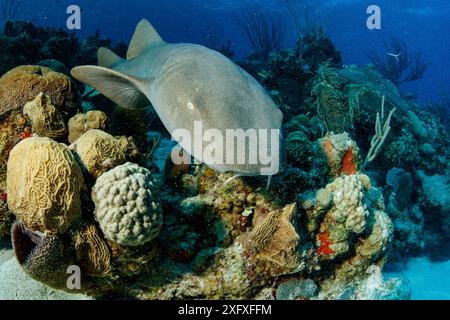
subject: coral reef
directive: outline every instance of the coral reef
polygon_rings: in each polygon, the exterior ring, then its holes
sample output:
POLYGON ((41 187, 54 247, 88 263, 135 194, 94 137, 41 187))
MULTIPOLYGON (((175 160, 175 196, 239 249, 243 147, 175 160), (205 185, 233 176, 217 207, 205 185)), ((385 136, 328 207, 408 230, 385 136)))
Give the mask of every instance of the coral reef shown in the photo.
POLYGON ((62 139, 67 136, 67 131, 65 122, 62 116, 57 109, 51 102, 49 97, 40 92, 34 100, 25 104, 23 111, 26 116, 30 119, 33 133, 36 133, 38 136, 51 138, 55 140, 62 139))
POLYGON ((54 106, 58 108, 64 118, 67 119, 76 113, 79 105, 78 96, 76 91, 70 79, 64 75, 53 71, 45 67, 28 65, 30 66, 20 66, 9 71, 0 78, 0 115, 2 118, 12 111, 20 109, 28 102, 36 98, 41 92, 47 95, 54 106))
MULTIPOLYGON (((131 112, 114 106, 100 97, 82 97, 84 113, 77 114, 80 105, 78 93, 64 66, 91 61, 96 47, 102 42, 98 34, 81 44, 63 32, 37 29, 26 23, 8 23, 0 46, 28 47, 32 36, 41 39, 44 49, 30 51, 30 57, 19 55, 18 59, 51 67, 22 66, 9 72, 0 79, 0 234, 9 232, 12 221, 17 218, 11 233, 16 257, 24 270, 33 278, 55 288, 66 290, 67 265, 79 265, 84 277, 81 291, 97 298, 182 299, 407 299, 410 294, 405 283, 398 279, 383 280, 382 271, 386 261, 429 252, 438 254, 449 240, 450 217, 448 130, 432 111, 420 109, 411 99, 405 99, 393 83, 385 79, 373 67, 341 66, 339 55, 327 37, 311 43, 307 50, 299 47, 268 54, 265 61, 251 56, 241 65, 260 80, 285 115, 283 134, 286 139, 286 165, 269 183, 261 177, 233 177, 233 173, 219 173, 201 163, 174 165, 170 158, 175 145, 153 114, 142 111, 131 112), (382 148, 370 148, 375 125, 381 142, 382 148), (390 134, 384 136, 383 120, 396 109, 389 119, 390 134), (16 43, 21 31, 25 32, 23 46, 16 43), (60 54, 70 49, 75 53, 63 59, 60 54), (70 148, 53 140, 71 143, 70 148), (373 160, 362 164, 367 155, 373 160)), ((12 63, 2 50, 0 65, 4 67, 12 63)))
POLYGON ((301 165, 306 162, 308 162, 313 152, 312 149, 313 147, 311 142, 308 138, 303 132, 299 131, 294 132, 290 133, 286 140, 286 147, 287 161, 291 164, 295 166, 301 165))
POLYGON ((54 138, 64 142, 67 135, 66 130, 68 118, 77 112, 79 105, 78 96, 70 79, 62 74, 54 72, 47 68, 38 66, 20 66, 10 71, 0 78, 0 116, 1 120, 0 131, 0 192, 3 200, 0 209, 0 235, 4 234, 10 227, 13 216, 6 204, 7 193, 6 180, 7 162, 11 151, 19 142, 36 134, 41 136, 54 138))
MULTIPOLYGON (((38 63, 53 69, 56 65, 55 71, 59 72, 63 71, 60 67, 60 63, 69 68, 79 64, 95 64, 97 60, 97 50, 101 47, 111 47, 111 41, 107 39, 102 39, 99 33, 89 37, 84 41, 80 41, 76 36, 61 29, 45 28, 35 26, 31 22, 19 21, 6 21, 4 26, 3 33, 0 33, 0 75, 13 68, 20 65, 35 64, 44 60, 58 60, 59 64, 51 63, 38 63)), ((118 43, 115 47, 115 51, 119 53, 123 53, 122 44, 118 43)))
POLYGON ((70 147, 76 154, 82 168, 94 177, 98 177, 110 169, 126 162, 127 157, 130 147, 132 148, 132 142, 123 137, 119 139, 117 139, 105 132, 97 129, 91 129, 85 133, 73 143, 70 147))
POLYGON ((302 268, 298 251, 297 250, 300 243, 300 237, 295 228, 295 220, 297 213, 296 203, 284 207, 282 210, 272 211, 264 215, 259 214, 255 214, 253 221, 254 226, 251 232, 240 239, 245 249, 245 253, 248 257, 247 260, 249 271, 256 275, 274 277, 286 274, 294 273, 302 268))
POLYGON ((111 257, 110 250, 107 244, 103 239, 102 235, 94 224, 83 223, 74 233, 72 238, 76 254, 76 258, 80 263, 81 268, 88 276, 102 276, 108 274, 111 270, 111 257))
POLYGON ((11 211, 30 229, 34 231, 57 233, 64 233, 81 215, 81 207, 80 192, 84 184, 84 180, 81 171, 68 147, 63 144, 59 144, 48 138, 34 137, 21 141, 11 152, 8 163, 7 174, 8 205, 11 211))
POLYGON ((101 111, 96 110, 94 111, 89 111, 85 113, 78 114, 71 118, 68 123, 68 128, 69 134, 68 139, 69 143, 73 143, 80 137, 89 130, 94 129, 105 130, 107 122, 107 117, 105 113, 101 111))
MULTIPOLYGON (((428 192, 420 187, 420 178, 416 173, 421 170, 427 174, 447 175, 449 154, 448 141, 448 127, 430 110, 421 109, 413 100, 404 98, 394 84, 385 78, 371 66, 359 67, 352 65, 341 69, 333 68, 325 64, 321 66, 313 79, 310 89, 311 97, 307 97, 303 102, 303 109, 298 110, 309 115, 310 127, 305 128, 292 120, 284 127, 290 132, 300 130, 307 134, 311 141, 321 137, 325 130, 346 130, 360 148, 358 153, 367 159, 363 165, 377 185, 383 186, 383 193, 387 200, 387 211, 393 220, 395 225, 394 246, 390 255, 396 259, 411 255, 425 254, 436 251, 442 241, 448 244, 449 238, 443 235, 441 226, 448 225, 443 215, 434 215, 431 203, 426 200, 428 192), (398 188, 386 183, 386 177, 391 168, 398 168, 410 174, 403 177, 401 183, 405 186, 398 188), (337 126, 330 125, 322 107, 327 107, 332 104, 320 105, 320 99, 327 99, 334 96, 332 103, 341 107, 332 109, 333 113, 342 110, 342 114, 332 116, 330 120, 339 122, 337 126), (380 99, 385 101, 385 108, 379 112, 380 99), (376 127, 378 134, 373 136, 373 123, 377 123, 376 127), (383 113, 387 123, 382 126, 383 113), (323 123, 322 127, 317 121, 312 119, 320 119, 323 123), (343 127, 344 118, 350 121, 343 127), (330 95, 322 97, 328 90, 330 95)), ((327 150, 332 148, 326 137, 319 141, 329 161, 333 162, 333 158, 327 150)), ((335 165, 330 167, 335 178, 340 172, 341 155, 334 159, 335 165)), ((345 163, 353 164, 355 159, 345 163)), ((351 171, 355 172, 350 164, 351 171)))
POLYGON ((92 197, 96 207, 95 215, 106 238, 121 245, 130 246, 139 246, 155 238, 159 233, 161 229, 163 218, 161 206, 156 198, 157 190, 157 185, 149 170, 132 163, 128 163, 116 167, 98 178, 92 190, 92 197))
POLYGON ((350 139, 348 133, 343 133, 341 134, 329 134, 323 138, 319 139, 319 143, 326 157, 333 176, 337 177, 343 174, 351 175, 357 173, 358 169, 358 158, 359 150, 354 141, 350 139))
POLYGON ((292 279, 278 285, 276 292, 276 300, 305 300, 313 298, 318 293, 318 288, 314 281, 310 279, 292 279))
POLYGON ((75 255, 71 247, 65 244, 63 237, 55 235, 36 233, 30 230, 21 223, 14 223, 12 230, 12 241, 15 253, 19 263, 27 274, 34 279, 56 289, 62 289, 66 288, 67 278, 67 270, 69 266, 74 264, 75 260, 75 255))

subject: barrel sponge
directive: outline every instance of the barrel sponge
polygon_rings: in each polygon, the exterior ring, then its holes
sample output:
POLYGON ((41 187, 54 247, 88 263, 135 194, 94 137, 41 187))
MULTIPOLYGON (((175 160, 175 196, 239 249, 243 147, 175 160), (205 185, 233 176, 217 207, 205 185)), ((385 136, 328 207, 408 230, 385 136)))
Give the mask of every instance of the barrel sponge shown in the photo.
POLYGON ((68 125, 69 131, 69 135, 68 139, 70 143, 74 142, 86 132, 91 129, 98 129, 103 130, 106 128, 107 118, 106 114, 104 112, 97 110, 93 110, 86 113, 81 113, 76 115, 70 119, 68 125))
POLYGON ((78 95, 74 86, 68 77, 60 73, 55 72, 48 68, 40 66, 19 66, 9 71, 0 78, 0 117, 12 111, 20 109, 21 110, 26 103, 32 100, 41 92, 49 96, 53 104, 65 115, 71 116, 76 113, 79 105, 78 95))
POLYGON ((57 233, 64 233, 81 215, 80 192, 84 184, 82 173, 72 154, 66 145, 58 143, 48 138, 40 137, 34 137, 23 140, 15 146, 10 155, 7 168, 7 183, 8 205, 11 211, 30 229, 34 231, 57 233))
POLYGON ((95 177, 98 177, 112 167, 125 163, 126 159, 126 154, 129 142, 126 138, 118 139, 103 131, 95 129, 91 129, 85 133, 70 146, 71 149, 75 151, 82 167, 84 169, 95 177))
POLYGON ((155 238, 159 233, 163 224, 162 208, 155 195, 158 191, 156 181, 151 175, 149 170, 132 163, 126 163, 115 168, 105 173, 98 178, 92 190, 92 198, 96 207, 95 215, 101 229, 108 240, 126 246, 139 246, 155 238))

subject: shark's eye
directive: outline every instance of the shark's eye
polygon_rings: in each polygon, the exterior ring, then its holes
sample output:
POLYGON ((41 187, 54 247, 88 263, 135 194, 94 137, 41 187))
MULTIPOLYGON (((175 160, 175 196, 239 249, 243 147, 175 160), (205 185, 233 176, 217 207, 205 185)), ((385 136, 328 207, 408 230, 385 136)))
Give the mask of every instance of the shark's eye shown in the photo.
POLYGON ((188 102, 187 105, 187 106, 189 110, 193 110, 194 108, 194 104, 192 102, 188 102))

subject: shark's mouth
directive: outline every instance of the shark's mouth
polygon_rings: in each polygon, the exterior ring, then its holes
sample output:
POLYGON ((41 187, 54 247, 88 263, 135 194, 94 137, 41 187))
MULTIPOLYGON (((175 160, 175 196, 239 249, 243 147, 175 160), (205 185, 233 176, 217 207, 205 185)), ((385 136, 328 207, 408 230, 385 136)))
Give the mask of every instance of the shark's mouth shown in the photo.
POLYGON ((16 221, 13 225, 11 231, 11 235, 12 243, 14 250, 15 254, 20 265, 23 265, 30 261, 37 250, 43 244, 44 236, 43 234, 37 233, 29 229, 21 222, 16 221))

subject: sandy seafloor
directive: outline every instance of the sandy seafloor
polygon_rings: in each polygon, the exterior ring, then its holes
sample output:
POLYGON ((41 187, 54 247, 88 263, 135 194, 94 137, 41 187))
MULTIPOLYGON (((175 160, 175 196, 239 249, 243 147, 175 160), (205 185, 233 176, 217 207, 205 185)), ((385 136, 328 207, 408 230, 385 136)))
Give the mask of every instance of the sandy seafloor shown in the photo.
POLYGON ((16 259, 13 251, 8 242, 0 241, 0 300, 85 300, 90 298, 86 296, 77 294, 71 294, 61 291, 52 289, 32 279, 23 272, 16 259))
MULTIPOLYGON (((415 258, 410 260, 405 264, 396 264, 387 266, 384 274, 386 278, 397 277, 402 277, 407 280, 412 290, 412 299, 416 300, 439 299, 437 300, 450 299, 450 260, 445 262, 432 262, 426 258, 415 258)), ((86 300, 91 299, 85 295, 71 294, 49 288, 27 276, 22 270, 15 259, 14 254, 8 242, 0 241, 0 300, 86 300)))
POLYGON ((397 277, 401 277, 407 280, 412 291, 411 300, 450 300, 450 260, 443 262, 433 262, 424 257, 410 259, 406 264, 399 264, 389 265, 385 267, 384 274, 386 278, 397 277))

